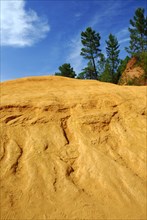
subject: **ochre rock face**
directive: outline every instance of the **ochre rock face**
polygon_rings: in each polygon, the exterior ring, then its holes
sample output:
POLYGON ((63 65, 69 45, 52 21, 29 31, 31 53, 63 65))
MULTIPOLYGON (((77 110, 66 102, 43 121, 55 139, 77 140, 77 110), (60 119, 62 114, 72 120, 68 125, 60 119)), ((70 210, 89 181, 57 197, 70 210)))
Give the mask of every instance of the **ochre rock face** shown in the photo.
POLYGON ((89 80, 80 80, 58 77, 34 77, 1 83, 1 115, 0 119, 1 125, 1 144, 0 149, 1 177, 1 219, 84 219, 146 219, 147 215, 146 210, 146 135, 146 87, 121 86, 89 80))
MULTIPOLYGON (((137 58, 134 57, 130 59, 127 65, 125 70, 122 74, 120 81, 120 84, 125 84, 125 85, 129 83, 131 81, 136 79, 136 83, 139 85, 145 85, 147 84, 145 78, 143 77, 144 73, 144 71, 142 67, 137 65, 136 62, 137 64, 137 58)), ((135 80, 134 82, 131 82, 135 84, 135 80)))

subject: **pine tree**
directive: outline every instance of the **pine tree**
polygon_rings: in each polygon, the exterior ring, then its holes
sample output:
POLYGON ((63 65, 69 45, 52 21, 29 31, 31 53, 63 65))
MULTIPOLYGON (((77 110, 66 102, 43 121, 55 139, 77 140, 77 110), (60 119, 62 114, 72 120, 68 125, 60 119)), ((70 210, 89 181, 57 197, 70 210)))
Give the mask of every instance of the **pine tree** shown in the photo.
POLYGON ((103 73, 105 71, 106 63, 106 59, 103 53, 100 54, 100 59, 98 60, 97 67, 98 72, 99 76, 99 79, 100 77, 103 73))
POLYGON ((81 70, 83 70, 78 76, 78 78, 83 79, 95 79, 95 70, 90 60, 87 65, 88 66, 83 69, 81 70))
POLYGON ((84 47, 81 50, 81 54, 84 58, 89 60, 91 63, 94 69, 94 71, 93 78, 96 79, 98 78, 98 75, 96 67, 96 63, 95 59, 99 57, 100 53, 101 50, 99 49, 100 45, 100 34, 93 30, 92 29, 91 27, 88 27, 85 32, 82 32, 81 35, 81 41, 84 47))
POLYGON ((139 53, 145 52, 147 49, 147 17, 144 16, 144 9, 142 8, 138 8, 135 12, 134 19, 132 20, 131 18, 130 23, 132 27, 128 29, 130 33, 130 46, 127 48, 125 48, 127 52, 133 56, 139 53))
POLYGON ((112 78, 110 74, 111 70, 110 65, 108 61, 108 60, 107 58, 105 62, 105 66, 104 70, 100 76, 100 81, 107 82, 112 82, 112 78))
POLYGON ((110 71, 111 79, 113 80, 111 80, 114 84, 115 82, 115 78, 119 64, 120 59, 119 58, 119 54, 120 50, 118 49, 119 47, 118 41, 116 37, 114 35, 110 34, 109 37, 108 41, 106 41, 107 47, 106 46, 107 59, 108 65, 109 63, 110 71))
POLYGON ((63 65, 59 67, 60 72, 56 73, 55 74, 55 75, 68 77, 73 78, 75 78, 76 75, 75 72, 69 63, 64 63, 63 65))

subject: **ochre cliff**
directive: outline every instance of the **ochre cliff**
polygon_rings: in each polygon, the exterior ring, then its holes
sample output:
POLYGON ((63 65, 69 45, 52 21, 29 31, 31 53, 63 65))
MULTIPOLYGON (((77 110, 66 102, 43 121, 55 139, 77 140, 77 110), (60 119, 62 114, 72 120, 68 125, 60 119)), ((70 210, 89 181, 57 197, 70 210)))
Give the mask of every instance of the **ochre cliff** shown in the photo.
POLYGON ((89 80, 80 80, 58 77, 32 77, 1 83, 1 104, 0 111, 1 135, 0 157, 1 173, 0 177, 1 185, 1 208, 1 219, 92 219, 146 219, 147 215, 146 210, 146 140, 146 87, 121 86, 89 80))
POLYGON ((119 81, 119 84, 128 85, 147 85, 146 78, 145 80, 144 73, 145 73, 142 67, 138 64, 137 63, 137 58, 133 57, 132 57, 127 64, 125 71, 123 72, 121 77, 119 81))

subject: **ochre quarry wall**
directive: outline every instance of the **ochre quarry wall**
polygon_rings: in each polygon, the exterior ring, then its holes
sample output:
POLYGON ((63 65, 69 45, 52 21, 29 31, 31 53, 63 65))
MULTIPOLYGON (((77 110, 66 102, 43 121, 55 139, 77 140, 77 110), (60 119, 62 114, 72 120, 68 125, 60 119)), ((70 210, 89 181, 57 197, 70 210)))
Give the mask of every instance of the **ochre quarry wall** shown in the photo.
POLYGON ((0 205, 1 211, 0 215, 1 219, 84 219, 134 219, 138 220, 147 218, 146 207, 147 203, 146 186, 146 133, 147 129, 146 118, 146 87, 128 86, 121 86, 89 80, 80 80, 58 77, 32 77, 1 83, 1 98, 0 117, 1 129, 0 162, 1 200, 0 205))

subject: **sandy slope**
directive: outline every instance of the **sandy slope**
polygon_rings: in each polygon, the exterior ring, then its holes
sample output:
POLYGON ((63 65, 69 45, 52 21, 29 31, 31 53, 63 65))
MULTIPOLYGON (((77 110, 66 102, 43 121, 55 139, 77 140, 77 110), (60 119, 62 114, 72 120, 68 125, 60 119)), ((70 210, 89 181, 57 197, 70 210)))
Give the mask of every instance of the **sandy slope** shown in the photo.
POLYGON ((0 152, 1 174, 1 219, 83 219, 146 219, 146 162, 146 87, 120 86, 94 81, 86 81, 57 77, 35 77, 6 82, 1 84, 1 113, 0 117, 1 127, 1 141, 0 152))

